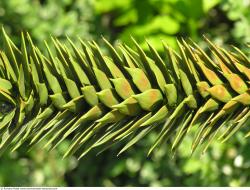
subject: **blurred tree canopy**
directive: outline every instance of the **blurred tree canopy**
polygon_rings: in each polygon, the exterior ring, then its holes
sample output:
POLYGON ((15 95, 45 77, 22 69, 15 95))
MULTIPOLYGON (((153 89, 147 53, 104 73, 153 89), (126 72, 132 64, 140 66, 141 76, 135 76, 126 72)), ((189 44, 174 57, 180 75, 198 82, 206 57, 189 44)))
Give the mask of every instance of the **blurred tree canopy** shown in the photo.
MULTIPOLYGON (((145 49, 145 37, 155 46, 157 50, 162 51, 161 40, 165 41, 174 48, 176 47, 175 38, 180 37, 190 37, 202 46, 202 33, 208 36, 218 44, 234 44, 244 49, 246 43, 250 42, 250 0, 142 0, 20 0, 1 0, 0 5, 0 22, 18 45, 20 41, 20 31, 28 31, 37 45, 42 48, 44 39, 49 41, 50 35, 57 37, 62 41, 66 40, 66 34, 74 41, 79 37, 83 39, 94 39, 101 44, 100 36, 103 35, 114 44, 120 41, 130 44, 130 35, 136 38, 145 49)), ((118 157, 114 155, 121 147, 113 147, 111 151, 104 152, 98 156, 91 154, 79 161, 72 156, 62 160, 62 154, 67 148, 67 141, 49 153, 38 147, 26 152, 28 145, 12 153, 6 153, 0 157, 0 186, 7 186, 62 186, 66 185, 75 186, 250 186, 250 180, 250 153, 248 149, 250 144, 240 132, 228 144, 213 144, 205 155, 196 154, 191 156, 186 148, 191 142, 188 137, 174 158, 170 157, 169 146, 165 144, 149 158, 145 157, 147 149, 155 134, 151 134, 127 152, 118 157)), ((3 41, 0 36, 0 48, 3 41)))

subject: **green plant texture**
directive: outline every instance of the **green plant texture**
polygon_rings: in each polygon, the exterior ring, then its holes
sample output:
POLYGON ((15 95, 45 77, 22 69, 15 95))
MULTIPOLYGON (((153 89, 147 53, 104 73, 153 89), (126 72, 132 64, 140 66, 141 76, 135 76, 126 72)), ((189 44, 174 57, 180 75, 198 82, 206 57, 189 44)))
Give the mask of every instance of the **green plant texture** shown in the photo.
MULTIPOLYGON (((1 95, 1 121, 0 125, 2 137, 1 152, 10 147, 13 152, 27 140, 31 146, 45 139, 45 146, 53 149, 67 138, 72 138, 71 144, 63 157, 77 153, 80 159, 93 149, 97 149, 101 152, 110 146, 125 141, 125 145, 117 154, 121 154, 153 130, 158 130, 158 134, 153 144, 149 147, 148 155, 157 147, 170 138, 173 155, 186 135, 192 131, 193 135, 193 142, 190 148, 192 154, 199 145, 203 145, 202 151, 204 153, 213 140, 218 139, 224 142, 240 129, 248 125, 250 120, 249 67, 249 58, 239 49, 233 46, 234 52, 226 50, 217 46, 205 38, 211 49, 208 55, 194 42, 187 43, 184 39, 177 41, 180 51, 180 55, 163 42, 163 46, 167 55, 167 59, 160 56, 154 48, 148 43, 151 54, 146 54, 134 39, 135 50, 124 44, 115 49, 107 40, 103 39, 111 54, 107 55, 102 53, 98 45, 94 42, 80 40, 82 49, 77 48, 73 42, 68 38, 70 49, 56 38, 52 38, 56 54, 52 53, 51 48, 45 43, 49 55, 46 56, 36 47, 28 33, 21 35, 22 41, 20 49, 14 44, 3 28, 4 49, 1 53, 1 79, 0 89, 1 95)), ((249 137, 249 131, 245 137, 249 137)))
MULTIPOLYGON (((68 44, 66 34, 76 43, 79 35, 82 39, 95 39, 104 54, 108 52, 104 42, 100 38, 101 34, 112 44, 118 44, 124 42, 134 49, 134 45, 129 35, 134 36, 137 41, 150 58, 151 54, 145 39, 165 58, 166 54, 161 44, 162 39, 179 53, 176 37, 191 37, 206 52, 210 52, 206 43, 202 38, 203 33, 216 44, 220 46, 227 44, 226 48, 233 44, 245 52, 249 52, 249 48, 245 45, 249 40, 249 10, 250 6, 248 0, 203 0, 198 1, 182 0, 143 0, 144 5, 140 6, 140 0, 105 1, 101 0, 1 0, 0 4, 0 24, 5 26, 6 31, 17 46, 21 47, 20 31, 28 31, 31 35, 34 42, 44 54, 48 55, 43 40, 46 40, 54 55, 53 43, 50 39, 50 35, 58 38, 60 42, 68 44), (174 33, 168 33, 169 25, 177 23, 179 29, 174 33), (165 27, 157 25, 158 20, 165 22, 165 27), (143 18, 144 10, 148 11, 148 16, 143 18), (167 23, 165 18, 170 18, 167 23)), ((11 152, 5 152, 0 158, 0 186, 116 186, 249 186, 249 139, 244 137, 246 129, 239 130, 230 140, 225 143, 214 141, 204 155, 197 151, 190 158, 190 148, 195 134, 191 131, 183 140, 176 152, 175 157, 171 152, 171 143, 165 143, 152 153, 150 157, 146 157, 149 147, 153 144, 159 133, 160 128, 152 131, 134 145, 117 157, 116 154, 123 148, 125 141, 109 148, 100 155, 96 156, 97 151, 90 151, 88 155, 77 161, 76 156, 69 156, 61 160, 71 143, 71 136, 66 139, 53 150, 44 147, 46 139, 34 146, 30 147, 28 141, 15 151, 11 152)), ((0 40, 0 49, 3 49, 3 39, 1 35, 0 40)), ((75 44, 80 48, 80 43, 75 44)))

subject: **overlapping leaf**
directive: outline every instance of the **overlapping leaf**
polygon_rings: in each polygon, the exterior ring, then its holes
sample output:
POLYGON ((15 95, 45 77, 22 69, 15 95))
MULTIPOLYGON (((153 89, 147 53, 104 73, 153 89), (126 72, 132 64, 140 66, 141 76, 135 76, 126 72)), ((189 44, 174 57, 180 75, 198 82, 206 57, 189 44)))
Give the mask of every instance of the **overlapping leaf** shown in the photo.
MULTIPOLYGON (((195 132, 191 153, 199 146, 206 150, 213 140, 225 141, 241 128, 247 127, 250 122, 250 62, 249 57, 236 47, 230 51, 217 46, 207 39, 210 50, 207 54, 195 43, 182 40, 178 41, 180 53, 175 52, 163 42, 166 57, 160 56, 156 50, 148 43, 149 50, 146 54, 133 38, 135 50, 123 44, 115 48, 104 38, 104 43, 111 54, 105 55, 95 42, 85 42, 80 39, 81 49, 69 39, 69 44, 64 44, 53 38, 54 47, 50 47, 46 44, 47 52, 41 52, 34 44, 29 34, 21 34, 22 44, 21 48, 16 47, 3 29, 4 49, 0 51, 0 136, 1 140, 0 149, 1 153, 7 149, 14 151, 23 144, 32 146, 42 141, 52 149, 66 139, 70 140, 71 144, 64 156, 75 154, 81 157, 94 149, 100 152, 113 145, 119 143, 124 145, 119 154, 125 151, 153 130, 159 134, 149 149, 149 154, 158 146, 168 140, 172 143, 172 152, 176 151, 184 138, 193 128, 195 132)), ((250 132, 245 135, 250 136, 250 132)))

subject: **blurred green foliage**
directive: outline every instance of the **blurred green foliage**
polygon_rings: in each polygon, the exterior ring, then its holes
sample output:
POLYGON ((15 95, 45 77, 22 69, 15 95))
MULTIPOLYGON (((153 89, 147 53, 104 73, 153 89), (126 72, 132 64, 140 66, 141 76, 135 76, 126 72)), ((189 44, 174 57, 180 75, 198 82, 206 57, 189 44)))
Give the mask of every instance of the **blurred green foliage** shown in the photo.
MULTIPOLYGON (((67 34, 75 41, 78 37, 98 40, 102 34, 114 44, 118 40, 130 44, 130 35, 134 36, 144 47, 145 38, 149 40, 158 50, 162 50, 161 39, 165 41, 175 48, 175 37, 190 37, 202 45, 201 34, 206 34, 218 44, 232 43, 244 48, 245 43, 250 42, 250 17, 249 12, 250 0, 128 0, 28 0, 1 0, 0 5, 0 21, 18 45, 20 32, 24 30, 30 32, 36 44, 43 48, 43 40, 48 40, 50 35, 55 36, 64 41, 67 34)), ((68 147, 67 141, 63 143, 56 149, 49 152, 37 147, 27 152, 28 145, 12 153, 6 153, 0 157, 0 186, 6 186, 128 186, 250 186, 250 153, 249 149, 250 143, 240 132, 226 144, 214 143, 204 156, 198 152, 191 156, 190 150, 191 142, 191 136, 187 137, 177 153, 173 159, 168 144, 164 145, 150 157, 146 157, 147 150, 156 134, 152 133, 125 153, 118 157, 114 154, 118 152, 122 146, 118 145, 98 156, 90 154, 78 162, 74 156, 62 160, 62 154, 68 147)))
POLYGON ((42 46, 43 40, 47 40, 51 37, 49 35, 57 37, 62 40, 66 39, 66 35, 70 36, 74 40, 76 40, 78 36, 83 38, 90 39, 92 38, 91 32, 92 28, 93 20, 93 2, 90 0, 54 0, 50 1, 28 0, 6 0, 0 1, 0 23, 4 26, 8 33, 12 35, 13 39, 16 43, 20 43, 19 42, 20 31, 29 31, 37 45, 42 46))
POLYGON ((44 186, 42 185, 51 186, 66 186, 67 182, 63 179, 66 172, 71 170, 77 166, 77 161, 74 157, 63 159, 62 158, 64 152, 67 147, 67 142, 63 142, 55 151, 49 151, 38 146, 34 147, 31 151, 27 152, 28 144, 17 151, 11 153, 7 153, 1 156, 0 161, 1 161, 0 168, 0 186, 44 186))
POLYGON ((250 42, 250 37, 249 32, 250 34, 250 16, 249 12, 250 8, 250 0, 236 0, 238 1, 232 0, 224 0, 221 6, 222 8, 226 13, 229 19, 234 22, 234 27, 230 32, 230 34, 236 41, 241 42, 250 42))
POLYGON ((206 19, 206 15, 209 10, 219 3, 219 0, 146 0, 140 1, 132 0, 114 1, 96 0, 95 5, 95 10, 97 15, 102 18, 102 24, 108 33, 115 34, 110 39, 119 39, 124 42, 130 42, 130 35, 132 35, 140 42, 143 47, 146 47, 145 38, 151 42, 157 50, 162 49, 160 41, 164 40, 169 43, 172 47, 176 47, 176 36, 181 36, 185 37, 188 36, 195 40, 199 39, 199 29, 205 27, 206 27, 204 20, 206 19))

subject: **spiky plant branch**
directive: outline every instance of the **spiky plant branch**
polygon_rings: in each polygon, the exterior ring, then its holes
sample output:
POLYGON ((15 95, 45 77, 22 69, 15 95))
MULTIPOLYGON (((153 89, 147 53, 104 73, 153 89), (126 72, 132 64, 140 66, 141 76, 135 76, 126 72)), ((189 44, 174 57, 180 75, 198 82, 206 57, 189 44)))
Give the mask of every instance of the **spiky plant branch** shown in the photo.
POLYGON ((179 54, 163 43, 163 47, 167 58, 162 58, 148 42, 149 54, 144 52, 134 39, 132 39, 137 50, 135 51, 122 43, 117 49, 104 39, 109 55, 104 55, 96 43, 80 41, 82 48, 78 48, 69 38, 69 44, 63 44, 56 39, 52 38, 56 55, 52 53, 50 47, 46 44, 47 56, 40 51, 33 43, 31 37, 27 34, 22 34, 21 39, 22 44, 19 50, 3 30, 4 48, 0 53, 0 136, 1 140, 0 151, 2 152, 8 148, 13 151, 20 147, 24 142, 28 142, 31 146, 43 140, 52 149, 67 138, 72 142, 65 155, 66 156, 76 153, 80 158, 91 150, 99 147, 105 148, 118 142, 124 142, 125 146, 119 153, 123 152, 153 130, 160 132, 154 144, 149 148, 149 154, 159 145, 169 138, 172 144, 172 151, 176 150, 188 132, 194 128, 195 134, 191 148, 192 152, 201 144, 204 152, 214 139, 225 141, 241 128, 250 124, 250 94, 249 90, 250 72, 250 61, 246 54, 234 46, 232 52, 215 45, 206 38, 210 48, 209 54, 205 53, 196 43, 179 40, 178 45, 180 50, 179 54))

